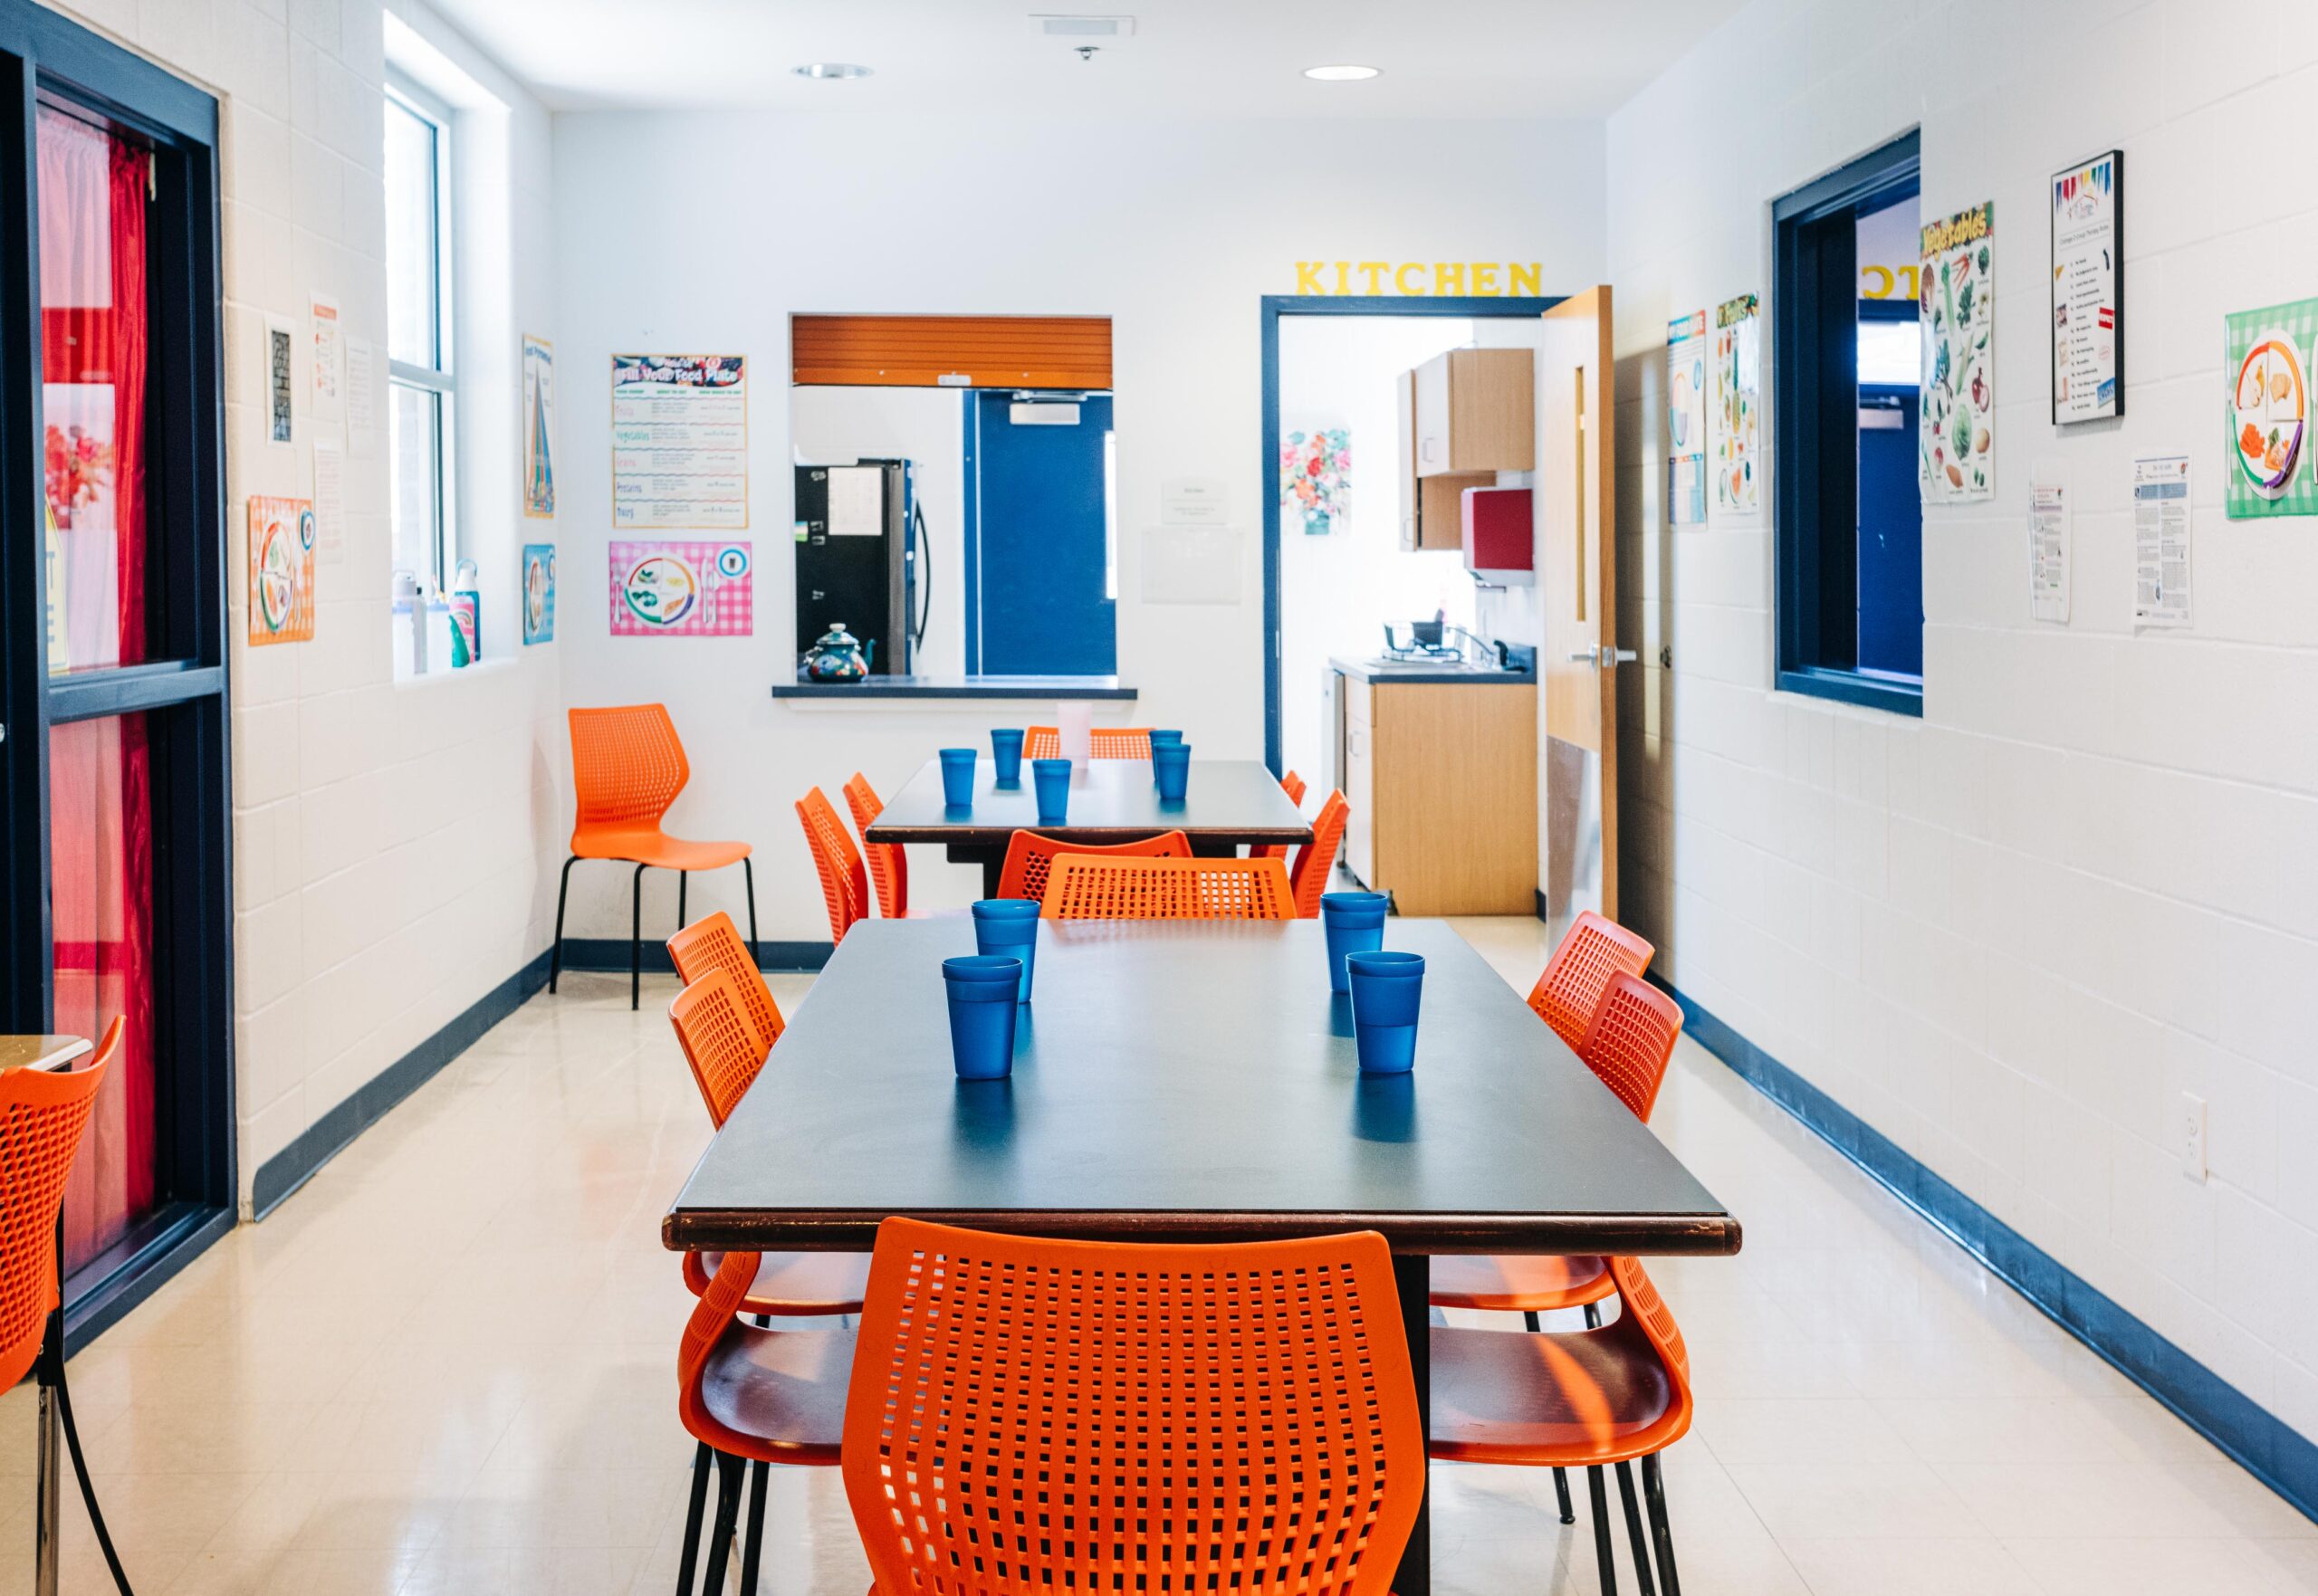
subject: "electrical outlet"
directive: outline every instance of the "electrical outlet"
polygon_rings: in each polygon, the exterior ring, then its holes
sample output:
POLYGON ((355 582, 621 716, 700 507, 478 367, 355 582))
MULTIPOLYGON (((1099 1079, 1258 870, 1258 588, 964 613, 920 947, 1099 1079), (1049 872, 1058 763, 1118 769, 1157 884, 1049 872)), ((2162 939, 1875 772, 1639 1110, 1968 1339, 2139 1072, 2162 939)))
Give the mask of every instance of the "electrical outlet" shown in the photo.
POLYGON ((2179 1096, 2177 1122, 2177 1143, 2184 1178, 2199 1182, 2206 1181, 2208 1171, 2207 1150, 2207 1104, 2204 1097, 2184 1091, 2179 1096))

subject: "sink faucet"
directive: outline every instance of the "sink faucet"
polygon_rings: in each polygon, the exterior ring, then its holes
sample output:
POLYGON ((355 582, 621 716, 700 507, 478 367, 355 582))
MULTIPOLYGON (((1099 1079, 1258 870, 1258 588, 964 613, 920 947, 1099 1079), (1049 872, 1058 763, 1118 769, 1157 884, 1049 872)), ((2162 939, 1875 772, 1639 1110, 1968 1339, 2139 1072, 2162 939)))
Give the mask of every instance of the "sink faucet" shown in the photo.
POLYGON ((1461 652, 1469 645, 1480 655, 1480 663, 1490 668, 1504 668, 1505 657, 1501 645, 1457 624, 1450 623, 1444 628, 1444 634, 1454 634, 1461 641, 1461 652))

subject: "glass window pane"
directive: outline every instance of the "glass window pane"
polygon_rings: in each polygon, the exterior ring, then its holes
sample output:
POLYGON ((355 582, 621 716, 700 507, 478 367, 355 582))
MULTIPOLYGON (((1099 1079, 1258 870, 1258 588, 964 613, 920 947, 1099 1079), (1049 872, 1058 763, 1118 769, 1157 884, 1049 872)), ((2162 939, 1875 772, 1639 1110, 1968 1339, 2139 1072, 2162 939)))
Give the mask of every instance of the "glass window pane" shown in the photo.
POLYGON ((147 364, 150 330, 147 285, 147 149, 80 117, 43 103, 36 123, 45 499, 44 559, 49 621, 47 654, 51 672, 133 664, 147 660, 146 547, 147 364))
POLYGON ((436 129, 391 96, 385 102, 385 178, 387 221, 389 355, 393 360, 431 368, 441 367, 439 345, 436 129))
POLYGON ((1857 216, 1855 236, 1862 296, 1855 329, 1858 379, 1863 387, 1858 439, 1855 663, 1860 670, 1911 679, 1921 673, 1921 494, 1918 481, 1917 395, 1922 356, 1920 323, 1911 314, 1920 241, 1918 196, 1911 193, 1897 202, 1857 216))
POLYGON ((412 572, 431 588, 441 587, 440 542, 442 460, 441 396, 401 382, 390 386, 392 567, 412 572))

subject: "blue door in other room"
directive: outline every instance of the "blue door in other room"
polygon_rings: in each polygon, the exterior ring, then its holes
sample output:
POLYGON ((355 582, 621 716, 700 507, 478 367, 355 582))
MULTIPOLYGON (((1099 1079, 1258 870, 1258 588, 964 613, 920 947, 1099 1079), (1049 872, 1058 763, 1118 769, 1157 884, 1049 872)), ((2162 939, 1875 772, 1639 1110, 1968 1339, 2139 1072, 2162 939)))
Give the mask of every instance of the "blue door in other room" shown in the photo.
MULTIPOLYGON (((1016 422, 1011 390, 977 393, 979 671, 991 674, 1111 675, 1116 668, 1111 575, 1107 441, 1112 426, 1112 399, 1106 395, 1078 399, 1076 425, 1016 422)), ((1058 414, 1061 403, 1049 401, 1037 408, 1058 414)))

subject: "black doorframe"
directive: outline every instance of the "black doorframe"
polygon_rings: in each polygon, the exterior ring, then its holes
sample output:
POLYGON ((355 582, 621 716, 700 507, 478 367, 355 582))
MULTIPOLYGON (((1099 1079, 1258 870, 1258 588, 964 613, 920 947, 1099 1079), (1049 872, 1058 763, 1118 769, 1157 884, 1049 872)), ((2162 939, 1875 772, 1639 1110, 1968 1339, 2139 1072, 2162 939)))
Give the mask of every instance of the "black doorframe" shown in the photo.
POLYGON ((0 1029, 40 1032, 53 1025, 47 735, 51 726, 143 711, 151 758, 157 1205, 126 1237, 65 1282, 68 1345, 84 1345, 234 1224, 237 1202, 234 1098, 231 860, 216 100, 210 95, 29 0, 0 0, 0 812, 7 834, 0 865, 7 908, 0 936, 0 1029), (44 640, 43 406, 35 118, 43 91, 95 111, 149 142, 155 167, 149 232, 148 652, 155 663, 51 678, 44 640))

